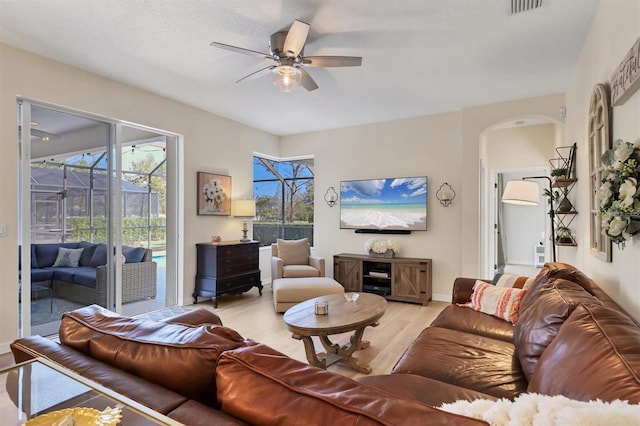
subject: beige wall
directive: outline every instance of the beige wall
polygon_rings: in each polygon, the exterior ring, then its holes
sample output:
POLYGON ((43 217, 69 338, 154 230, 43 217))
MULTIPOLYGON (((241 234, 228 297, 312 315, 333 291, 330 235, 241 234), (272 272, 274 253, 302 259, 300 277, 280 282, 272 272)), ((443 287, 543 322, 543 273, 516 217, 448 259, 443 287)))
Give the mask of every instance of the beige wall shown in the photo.
POLYGON ((539 125, 510 128, 493 129, 483 133, 481 139, 483 165, 487 170, 537 166, 549 167, 548 159, 558 156, 554 151, 556 134, 556 127, 561 127, 554 124, 539 125))
MULTIPOLYGON (((603 1, 565 95, 559 94, 467 108, 457 112, 279 138, 200 110, 0 44, 0 131, 2 183, 0 190, 0 223, 8 224, 9 236, 0 239, 0 291, 7 296, 15 294, 17 270, 17 146, 15 98, 19 95, 134 122, 184 135, 185 202, 184 269, 184 298, 187 303, 193 287, 195 243, 216 234, 228 239, 237 239, 239 224, 231 218, 195 216, 195 188, 196 171, 224 172, 232 176, 233 195, 242 197, 251 193, 252 170, 251 155, 253 151, 282 156, 315 155, 317 200, 315 207, 316 253, 327 257, 328 273, 332 270, 332 255, 343 252, 361 253, 367 236, 339 229, 339 208, 325 205, 321 198, 329 185, 338 188, 340 180, 362 178, 425 175, 429 177, 428 231, 397 237, 402 246, 402 256, 430 257, 434 260, 434 296, 449 300, 452 280, 457 276, 478 276, 480 269, 480 223, 484 219, 480 206, 480 142, 482 133, 496 124, 519 117, 541 117, 560 123, 559 109, 567 104, 567 116, 564 145, 578 141, 578 170, 577 205, 579 212, 588 210, 586 139, 588 100, 594 83, 608 81, 612 72, 637 37, 640 26, 640 4, 635 0, 603 1), (444 209, 432 195, 444 180, 452 185, 458 195, 452 205, 444 209)), ((588 247, 588 216, 579 214, 578 248, 561 248, 560 258, 581 268, 604 286, 610 294, 640 319, 640 293, 638 289, 640 238, 636 236, 623 252, 614 248, 614 264, 605 264, 590 255, 588 247)), ((613 137, 634 140, 640 136, 640 96, 636 93, 625 105, 614 109, 613 137)), ((13 296, 0 299, 0 350, 17 335, 17 304, 13 296)), ((268 278, 269 271, 263 268, 263 279, 268 278)))
POLYGON ((562 94, 545 96, 462 109, 462 150, 461 176, 463 196, 461 200, 462 207, 461 236, 462 240, 460 257, 465 260, 461 266, 461 274, 465 276, 479 276, 481 268, 482 253, 480 253, 480 225, 481 221, 487 220, 486 211, 480 209, 480 198, 485 188, 481 187, 480 177, 479 144, 483 132, 497 124, 508 120, 528 117, 545 119, 554 122, 562 122, 559 112, 560 108, 564 106, 564 98, 562 94))
MULTIPOLYGON (((609 83, 611 75, 640 34, 640 2, 636 0, 600 1, 598 11, 569 84, 566 96, 567 112, 565 133, 567 143, 577 142, 577 176, 579 180, 574 191, 578 196, 576 208, 580 212, 589 212, 588 151, 588 111, 590 97, 594 86, 599 83, 609 83)), ((604 287, 610 295, 636 318, 640 318, 640 237, 636 235, 623 251, 613 245, 613 263, 605 263, 590 253, 589 218, 587 214, 579 214, 577 219, 579 223, 577 238, 578 248, 568 252, 574 257, 567 261, 578 266, 604 287)), ((621 139, 632 142, 640 138, 640 90, 621 106, 613 107, 612 140, 621 139)))
POLYGON ((328 274, 332 274, 333 267, 332 256, 339 253, 364 253, 364 241, 377 236, 370 234, 355 234, 353 230, 341 230, 339 220, 339 205, 330 208, 322 198, 328 187, 332 186, 339 190, 340 180, 419 176, 428 176, 428 231, 416 231, 409 235, 388 236, 401 244, 401 256, 433 258, 433 293, 449 301, 452 281, 460 272, 460 245, 461 241, 460 216, 460 179, 459 165, 461 161, 460 134, 461 116, 458 112, 299 135, 282 138, 281 149, 284 156, 311 154, 315 155, 315 181, 316 199, 314 217, 316 253, 326 258, 328 274), (449 183, 458 194, 452 205, 446 208, 440 205, 433 195, 444 181, 449 183))
MULTIPOLYGON (((520 178, 524 176, 534 176, 545 175, 549 166, 549 159, 557 156, 554 147, 562 145, 562 124, 541 124, 531 126, 489 129, 481 134, 480 145, 480 161, 483 168, 481 172, 482 180, 485 190, 480 198, 481 202, 481 227, 480 232, 484 237, 479 259, 482 263, 480 276, 491 276, 498 262, 495 258, 495 232, 492 225, 496 222, 496 207, 492 190, 496 171, 503 173, 506 180, 520 178)), ((506 246, 508 263, 534 264, 534 255, 531 248, 540 241, 542 231, 550 236, 550 222, 547 215, 547 202, 534 207, 525 207, 506 204, 502 206, 506 231, 503 237, 507 239, 506 246)), ((551 246, 545 237, 546 258, 550 260, 551 246)), ((546 182, 538 181, 542 188, 546 188, 546 182)))
MULTIPOLYGON (((341 180, 424 175, 428 176, 428 231, 389 237, 401 242, 401 256, 433 258, 433 291, 435 299, 450 301, 451 287, 454 279, 459 276, 479 277, 478 237, 480 204, 479 159, 481 134, 493 125, 515 117, 527 116, 559 120, 558 112, 563 103, 563 95, 553 95, 474 108, 463 111, 285 137, 281 139, 282 156, 315 155, 315 177, 316 199, 314 218, 316 228, 315 243, 317 253, 327 258, 328 270, 332 271, 332 255, 340 253, 363 253, 364 241, 375 236, 339 229, 339 207, 328 207, 322 200, 323 193, 331 186, 338 188, 341 180), (457 195, 452 205, 446 208, 440 205, 434 195, 441 184, 445 181, 452 185, 457 195), (475 136, 464 139, 465 132, 475 136)), ((543 151, 535 155, 535 162, 528 164, 522 155, 517 156, 522 165, 541 165, 542 156, 550 152, 535 143, 530 152, 543 151)), ((536 137, 550 137, 552 144, 555 137, 555 125, 542 126, 536 137)))
POLYGON ((254 150, 274 155, 278 155, 278 137, 185 105, 57 62, 0 44, 0 153, 0 168, 2 179, 0 187, 0 223, 8 224, 8 236, 0 239, 0 292, 5 296, 0 299, 0 352, 6 350, 8 342, 17 337, 18 308, 16 290, 18 273, 17 269, 18 223, 17 213, 18 161, 16 96, 21 96, 128 121, 184 135, 184 236, 182 242, 184 249, 183 297, 186 303, 191 303, 195 273, 195 243, 209 240, 211 235, 220 235, 226 240, 239 239, 241 226, 238 220, 228 217, 196 216, 196 171, 207 171, 232 175, 232 197, 245 197, 252 194, 252 154, 254 150))

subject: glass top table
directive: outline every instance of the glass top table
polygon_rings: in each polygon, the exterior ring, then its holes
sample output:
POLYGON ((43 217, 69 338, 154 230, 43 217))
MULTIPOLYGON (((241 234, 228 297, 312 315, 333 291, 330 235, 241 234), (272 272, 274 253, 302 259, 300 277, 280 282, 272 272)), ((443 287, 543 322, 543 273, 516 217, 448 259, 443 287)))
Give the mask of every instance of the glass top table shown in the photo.
POLYGON ((104 425, 120 425, 125 426, 136 425, 180 425, 182 424, 142 405, 43 358, 37 358, 0 370, 0 417, 3 425, 11 426, 32 425, 48 425, 65 420, 72 414, 77 424, 90 426, 98 423, 98 418, 102 419, 104 425), (122 418, 118 419, 118 412, 108 410, 117 408, 122 418))

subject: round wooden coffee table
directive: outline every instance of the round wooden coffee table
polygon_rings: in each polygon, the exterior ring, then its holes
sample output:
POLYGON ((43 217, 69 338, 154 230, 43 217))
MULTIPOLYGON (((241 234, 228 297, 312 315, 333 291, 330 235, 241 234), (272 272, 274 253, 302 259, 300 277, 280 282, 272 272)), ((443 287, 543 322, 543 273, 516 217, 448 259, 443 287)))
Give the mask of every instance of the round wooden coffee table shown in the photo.
POLYGON ((335 294, 314 298, 298 304, 290 308, 284 315, 284 320, 294 339, 303 340, 307 359, 310 364, 324 369, 337 362, 347 363, 352 369, 367 374, 371 373, 371 367, 361 363, 353 356, 354 350, 363 349, 369 346, 369 342, 362 340, 364 329, 368 326, 374 327, 378 325, 378 320, 385 314, 386 301, 382 296, 366 293, 359 293, 358 299, 354 302, 347 301, 343 294, 335 294), (332 343, 328 336, 346 332, 354 332, 348 344, 342 346, 332 343), (329 302, 328 314, 324 315, 315 314, 315 302, 329 302), (317 354, 311 336, 318 336, 326 352, 317 354))

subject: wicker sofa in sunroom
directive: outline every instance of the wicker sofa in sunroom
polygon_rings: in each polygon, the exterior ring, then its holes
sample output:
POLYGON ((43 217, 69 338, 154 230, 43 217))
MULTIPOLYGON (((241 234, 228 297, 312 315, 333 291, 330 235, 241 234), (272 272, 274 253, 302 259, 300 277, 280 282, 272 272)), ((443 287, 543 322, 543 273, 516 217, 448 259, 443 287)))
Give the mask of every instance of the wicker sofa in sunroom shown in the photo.
MULTIPOLYGON (((55 297, 61 298, 83 304, 97 304, 106 307, 107 285, 107 248, 105 244, 97 244, 84 242, 36 244, 31 244, 31 283, 52 288, 55 297), (77 266, 57 266, 56 262, 63 252, 60 248, 75 250, 74 254, 80 256, 77 260, 77 266)), ((141 247, 131 247, 123 246, 122 251, 124 259, 122 266, 122 303, 156 298, 157 268, 157 263, 152 260, 152 250, 141 247)))

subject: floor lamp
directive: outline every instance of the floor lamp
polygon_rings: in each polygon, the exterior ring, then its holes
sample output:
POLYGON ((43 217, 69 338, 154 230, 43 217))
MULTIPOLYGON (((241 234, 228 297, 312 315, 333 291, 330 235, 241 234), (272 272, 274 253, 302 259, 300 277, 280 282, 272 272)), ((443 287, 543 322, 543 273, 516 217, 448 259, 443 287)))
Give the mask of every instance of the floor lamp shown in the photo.
POLYGON ((502 202, 507 203, 521 205, 540 205, 540 189, 538 183, 527 181, 529 179, 546 179, 548 182, 548 188, 550 197, 550 208, 549 215, 551 219, 551 232, 552 250, 553 262, 556 262, 555 219, 555 215, 552 192, 552 183, 551 178, 544 176, 532 176, 528 177, 524 177, 519 181, 516 180, 507 182, 502 198, 502 202))

